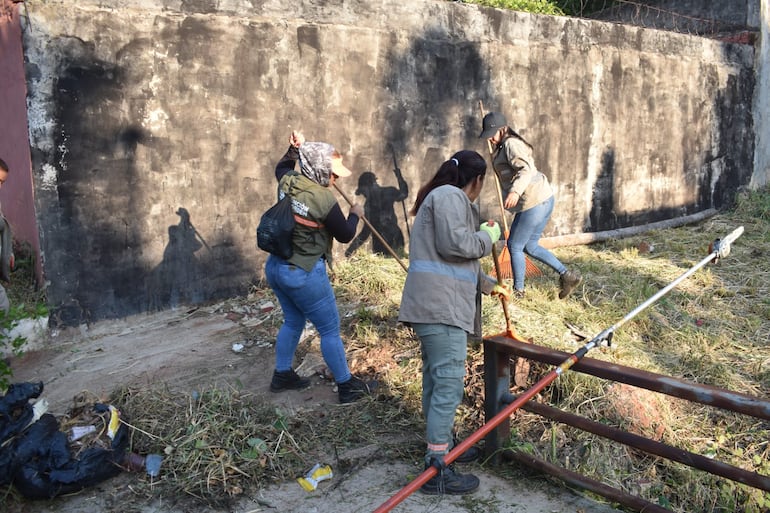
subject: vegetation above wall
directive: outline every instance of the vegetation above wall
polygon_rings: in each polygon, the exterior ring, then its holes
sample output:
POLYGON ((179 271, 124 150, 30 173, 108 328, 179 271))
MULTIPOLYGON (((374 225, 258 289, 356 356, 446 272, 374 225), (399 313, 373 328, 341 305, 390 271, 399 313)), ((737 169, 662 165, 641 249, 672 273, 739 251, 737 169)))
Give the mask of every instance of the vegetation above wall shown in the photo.
POLYGON ((491 7, 540 14, 566 16, 584 16, 608 8, 617 2, 609 0, 558 0, 554 1, 544 0, 462 0, 466 3, 475 4, 491 7))

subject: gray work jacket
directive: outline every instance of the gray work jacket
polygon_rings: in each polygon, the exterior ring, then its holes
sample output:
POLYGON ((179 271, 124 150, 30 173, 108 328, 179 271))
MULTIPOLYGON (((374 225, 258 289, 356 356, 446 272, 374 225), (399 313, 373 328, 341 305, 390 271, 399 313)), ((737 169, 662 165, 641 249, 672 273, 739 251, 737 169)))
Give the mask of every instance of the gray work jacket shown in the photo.
POLYGON ((477 336, 481 335, 481 328, 477 318, 477 289, 488 294, 496 284, 481 273, 479 259, 492 252, 492 241, 486 232, 478 230, 480 216, 478 206, 471 203, 467 196, 460 188, 450 185, 443 185, 430 192, 418 210, 411 232, 409 250, 409 268, 402 296, 398 321, 409 323, 434 323, 455 326, 477 336))

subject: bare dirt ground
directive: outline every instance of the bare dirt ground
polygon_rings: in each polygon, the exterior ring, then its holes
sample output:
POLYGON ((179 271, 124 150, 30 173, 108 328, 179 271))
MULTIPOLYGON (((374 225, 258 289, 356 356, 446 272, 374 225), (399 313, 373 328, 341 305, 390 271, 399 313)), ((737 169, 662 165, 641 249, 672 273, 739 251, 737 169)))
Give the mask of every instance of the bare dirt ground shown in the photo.
MULTIPOLYGON (((142 386, 161 382, 178 391, 199 390, 206 387, 228 387, 237 382, 243 389, 262 394, 285 409, 315 407, 340 408, 334 390, 318 377, 308 390, 275 394, 267 392, 273 361, 272 340, 244 340, 244 325, 262 322, 258 317, 243 316, 216 305, 190 310, 173 310, 52 332, 41 348, 12 361, 13 382, 42 381, 45 387, 42 397, 50 403, 48 411, 57 415, 66 412, 76 394, 85 391, 105 398, 118 386, 142 386)), ((244 497, 231 512, 361 513, 375 510, 423 470, 415 463, 364 457, 352 470, 320 484, 315 492, 306 492, 294 480, 263 488, 257 496, 244 497)), ((473 495, 464 497, 412 495, 392 510, 401 513, 444 512, 610 513, 619 511, 536 476, 516 481, 505 480, 474 465, 471 470, 481 478, 481 488, 473 495)), ((125 472, 118 476, 72 496, 46 501, 26 501, 12 510, 25 513, 121 511, 116 492, 129 490, 138 474, 125 472)), ((148 513, 183 513, 214 510, 183 507, 157 501, 142 506, 141 511, 148 513)), ((307 354, 306 365, 312 367, 317 359, 307 354)), ((377 448, 365 447, 359 451, 375 453, 377 448)))

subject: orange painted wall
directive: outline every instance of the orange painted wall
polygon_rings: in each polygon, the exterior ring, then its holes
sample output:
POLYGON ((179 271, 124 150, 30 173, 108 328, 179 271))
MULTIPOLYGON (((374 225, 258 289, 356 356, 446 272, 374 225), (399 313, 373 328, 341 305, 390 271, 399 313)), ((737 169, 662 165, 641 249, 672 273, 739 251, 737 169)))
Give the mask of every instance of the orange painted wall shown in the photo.
POLYGON ((23 4, 10 0, 0 0, 0 157, 8 164, 10 171, 8 179, 0 190, 0 203, 3 213, 12 226, 14 239, 28 243, 32 248, 36 256, 36 263, 35 267, 38 284, 42 284, 43 280, 40 253, 40 244, 35 212, 26 103, 27 90, 26 86, 19 10, 23 8, 23 4))

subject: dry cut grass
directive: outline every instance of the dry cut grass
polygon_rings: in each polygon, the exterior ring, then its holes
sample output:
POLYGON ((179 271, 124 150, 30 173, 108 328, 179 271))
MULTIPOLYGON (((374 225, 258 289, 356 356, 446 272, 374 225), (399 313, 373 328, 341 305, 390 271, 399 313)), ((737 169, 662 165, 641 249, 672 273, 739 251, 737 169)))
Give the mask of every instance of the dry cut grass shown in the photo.
MULTIPOLYGON (((396 322, 405 273, 394 258, 360 254, 336 264, 333 275, 351 367, 355 372, 377 377, 384 386, 378 397, 361 401, 357 407, 288 412, 238 388, 204 390, 184 396, 164 388, 116 390, 111 402, 125 411, 132 430, 132 450, 143 454, 158 453, 164 456, 164 479, 137 483, 131 488, 135 499, 190 497, 203 504, 226 507, 242 494, 253 494, 266 483, 294 479, 332 451, 336 476, 353 471, 358 462, 347 455, 350 448, 375 446, 379 458, 420 458, 424 447, 420 400, 421 385, 419 344, 409 329, 396 322)), ((557 277, 549 271, 527 282, 527 296, 509 305, 516 333, 538 344, 572 353, 583 344, 575 332, 594 336, 617 321, 702 259, 711 241, 743 225, 746 233, 734 243, 730 257, 704 268, 616 331, 612 347, 592 350, 590 357, 763 397, 770 396, 770 191, 741 196, 735 209, 694 225, 593 245, 556 249, 557 257, 581 270, 585 281, 567 301, 557 300, 557 277)), ((514 415, 508 448, 525 451, 678 512, 762 512, 770 509, 770 494, 643 453, 521 410, 514 415)), ((769 476, 768 422, 629 387, 569 371, 538 395, 537 401, 769 476)), ((469 346, 465 398, 456 420, 463 437, 483 424, 483 354, 479 343, 469 346)), ((482 315, 485 335, 503 333, 505 320, 498 300, 484 297, 482 315)), ((530 365, 531 384, 551 369, 541 364, 530 365)), ((492 470, 522 479, 523 469, 509 465, 492 470)), ((273 337, 278 324, 261 324, 261 338, 273 337)), ((242 301, 261 301, 272 293, 266 287, 242 301)), ((124 511, 142 509, 123 502, 124 511)))

